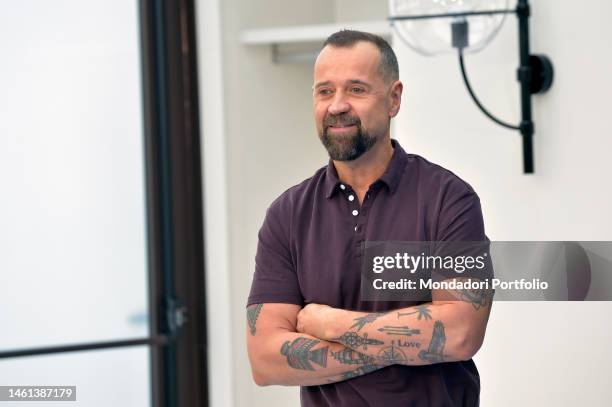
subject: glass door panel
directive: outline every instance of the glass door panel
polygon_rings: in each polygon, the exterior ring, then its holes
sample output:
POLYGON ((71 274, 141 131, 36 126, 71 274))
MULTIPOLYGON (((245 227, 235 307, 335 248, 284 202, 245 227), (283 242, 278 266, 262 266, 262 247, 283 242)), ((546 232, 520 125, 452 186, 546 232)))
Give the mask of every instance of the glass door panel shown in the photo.
POLYGON ((0 288, 0 351, 16 349, 148 336, 147 259, 141 63, 138 2, 121 0, 28 0, 12 1, 0 0, 0 49, 3 53, 0 68, 0 288))

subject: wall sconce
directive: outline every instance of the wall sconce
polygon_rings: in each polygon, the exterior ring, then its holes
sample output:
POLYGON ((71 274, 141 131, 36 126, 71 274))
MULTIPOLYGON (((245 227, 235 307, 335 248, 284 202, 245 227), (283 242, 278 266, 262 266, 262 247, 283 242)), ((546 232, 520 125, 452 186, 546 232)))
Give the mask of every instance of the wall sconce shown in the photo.
POLYGON ((552 85, 554 72, 552 62, 544 55, 529 53, 529 26, 530 8, 528 0, 518 0, 515 9, 508 8, 508 0, 389 0, 390 15, 389 19, 401 39, 412 48, 423 55, 435 55, 458 49, 459 63, 464 82, 471 97, 477 106, 485 115, 498 124, 509 129, 520 131, 522 136, 524 173, 534 173, 533 148, 534 124, 532 118, 532 95, 546 92, 552 85), (508 14, 515 14, 518 19, 519 45, 520 64, 517 73, 521 91, 521 122, 517 125, 510 124, 497 118, 486 109, 476 96, 470 84, 464 65, 464 52, 476 52, 486 47, 498 32, 508 14))

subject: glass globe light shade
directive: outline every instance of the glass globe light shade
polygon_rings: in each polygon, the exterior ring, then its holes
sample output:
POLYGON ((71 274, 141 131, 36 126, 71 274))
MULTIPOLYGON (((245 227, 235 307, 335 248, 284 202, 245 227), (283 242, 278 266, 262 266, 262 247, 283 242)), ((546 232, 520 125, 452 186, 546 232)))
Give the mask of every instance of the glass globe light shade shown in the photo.
MULTIPOLYGON (((477 52, 486 47, 495 36, 503 24, 506 14, 494 14, 492 15, 480 15, 461 17, 444 17, 409 20, 392 20, 393 25, 400 38, 416 51, 424 55, 437 55, 457 50, 451 45, 451 22, 459 20, 467 20, 469 27, 469 46, 465 48, 465 52, 477 52)), ((415 16, 450 13, 474 12, 500 10, 508 9, 509 0, 389 0, 390 17, 403 16, 415 16)))

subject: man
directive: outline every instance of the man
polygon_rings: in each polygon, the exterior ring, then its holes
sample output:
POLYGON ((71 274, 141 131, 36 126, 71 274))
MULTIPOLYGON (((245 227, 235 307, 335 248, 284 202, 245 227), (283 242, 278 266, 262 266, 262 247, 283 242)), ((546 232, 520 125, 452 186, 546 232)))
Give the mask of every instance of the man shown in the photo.
POLYGON ((363 242, 369 241, 486 241, 479 200, 472 188, 452 173, 416 155, 407 154, 398 143, 390 138, 390 121, 399 111, 403 86, 399 79, 397 60, 388 43, 380 37, 367 33, 345 30, 329 36, 316 61, 314 71, 314 113, 319 136, 330 156, 330 162, 312 177, 289 189, 271 204, 259 234, 255 274, 247 306, 247 344, 254 380, 259 385, 300 385, 302 406, 476 406, 479 399, 479 375, 471 358, 482 345, 491 304, 441 300, 435 297, 428 303, 363 301, 360 297, 360 266, 363 242))

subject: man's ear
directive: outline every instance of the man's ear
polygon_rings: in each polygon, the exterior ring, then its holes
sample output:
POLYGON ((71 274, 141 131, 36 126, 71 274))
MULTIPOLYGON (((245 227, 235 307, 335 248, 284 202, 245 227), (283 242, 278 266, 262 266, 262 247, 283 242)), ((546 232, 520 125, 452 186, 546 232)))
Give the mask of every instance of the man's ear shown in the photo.
POLYGON ((389 110, 389 115, 391 118, 395 117, 398 113, 400 108, 401 102, 401 98, 403 90, 403 85, 401 81, 397 80, 392 83, 390 91, 389 96, 391 100, 391 106, 389 110))

